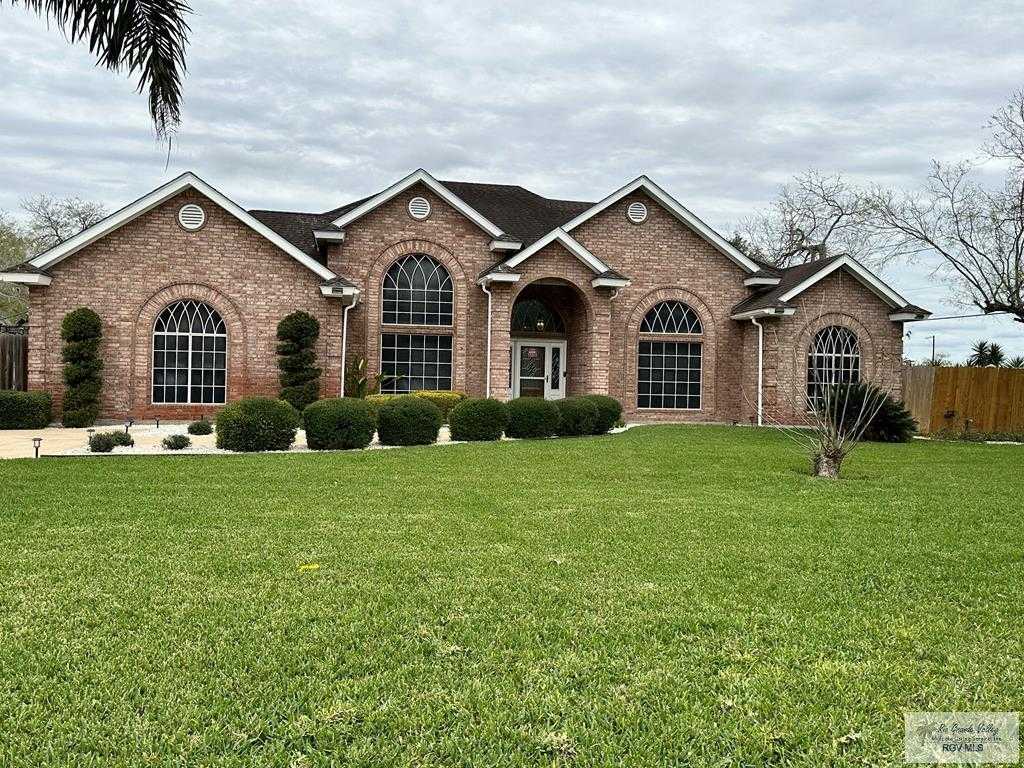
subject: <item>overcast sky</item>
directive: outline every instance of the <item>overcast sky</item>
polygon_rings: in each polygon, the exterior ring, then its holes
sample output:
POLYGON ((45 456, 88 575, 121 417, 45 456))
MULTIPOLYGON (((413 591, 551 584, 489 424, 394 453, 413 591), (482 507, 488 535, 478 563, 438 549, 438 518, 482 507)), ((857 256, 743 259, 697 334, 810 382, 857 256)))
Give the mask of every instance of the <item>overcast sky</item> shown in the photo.
MULTIPOLYGON (((726 235, 734 223, 769 203, 782 183, 808 166, 854 179, 914 187, 924 178, 930 160, 975 157, 988 116, 1024 83, 1024 4, 1016 3, 822 3, 768 3, 516 2, 219 2, 195 0, 182 126, 170 157, 154 140, 145 99, 126 78, 96 68, 84 46, 69 47, 58 32, 20 8, 0 3, 0 210, 16 211, 20 199, 34 194, 77 195, 118 207, 189 168, 244 206, 321 211, 378 190, 421 165, 440 178, 520 184, 550 197, 595 200, 644 172, 726 235)), ((935 333, 939 351, 963 359, 973 339, 1000 340, 1011 354, 1024 354, 1024 327, 1000 317, 909 325, 908 356, 927 357, 935 333)), ((891 266, 885 276, 910 300, 944 315, 971 311, 952 303, 949 287, 930 278, 928 264, 891 266)))

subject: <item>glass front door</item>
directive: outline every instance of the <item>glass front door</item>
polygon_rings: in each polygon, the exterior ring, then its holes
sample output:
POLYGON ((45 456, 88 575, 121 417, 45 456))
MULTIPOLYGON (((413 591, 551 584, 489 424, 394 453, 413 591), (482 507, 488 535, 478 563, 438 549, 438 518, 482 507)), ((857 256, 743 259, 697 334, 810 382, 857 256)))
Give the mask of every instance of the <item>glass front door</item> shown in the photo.
POLYGON ((538 397, 549 399, 558 399, 564 397, 565 389, 565 341, 551 342, 513 341, 513 396, 538 397))

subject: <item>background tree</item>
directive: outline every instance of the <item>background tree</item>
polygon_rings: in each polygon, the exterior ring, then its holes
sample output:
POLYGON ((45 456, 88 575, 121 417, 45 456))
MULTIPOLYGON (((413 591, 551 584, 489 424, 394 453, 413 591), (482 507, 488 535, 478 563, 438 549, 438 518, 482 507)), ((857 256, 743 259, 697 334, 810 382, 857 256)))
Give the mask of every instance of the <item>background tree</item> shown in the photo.
MULTIPOLYGON (((0 210, 0 269, 23 263, 31 257, 56 245, 99 221, 107 215, 103 205, 75 197, 67 198, 54 198, 43 194, 22 201, 21 205, 27 220, 23 222, 0 210)), ((0 283, 0 322, 12 323, 27 317, 27 290, 24 286, 8 283, 0 283)))
POLYGON ((1017 355, 1011 358, 1006 362, 1005 367, 1013 369, 1024 369, 1024 356, 1017 355))
POLYGON ((65 427, 86 427, 94 423, 99 413, 99 397, 102 385, 101 372, 104 365, 98 354, 102 336, 102 321, 94 311, 81 306, 64 316, 61 327, 61 336, 64 342, 62 357, 65 364, 63 371, 65 390, 62 405, 62 422, 65 427))
POLYGON ((730 243, 749 256, 776 266, 784 267, 837 255, 848 254, 860 260, 869 260, 874 254, 874 244, 880 233, 868 225, 872 209, 868 192, 854 185, 839 175, 826 175, 814 170, 808 170, 781 188, 778 197, 767 210, 742 222, 730 243))
POLYGON ((972 345, 972 353, 968 358, 967 365, 973 367, 986 367, 991 366, 1002 367, 1005 361, 1005 355, 1001 347, 998 343, 981 340, 972 345))
POLYGON ((320 325, 317 319, 302 311, 296 311, 283 318, 279 323, 277 329, 278 344, 277 349, 281 388, 281 398, 292 404, 300 412, 307 406, 319 398, 321 369, 315 366, 316 360, 315 346, 319 337, 320 325))
POLYGON ((138 92, 148 91, 149 109, 158 138, 167 138, 180 122, 181 100, 181 78, 185 71, 185 51, 190 30, 184 18, 193 11, 184 0, 12 0, 12 4, 21 5, 52 22, 74 43, 84 42, 96 57, 99 64, 113 72, 125 71, 131 76, 138 76, 138 92))
POLYGON ((873 223, 878 232, 889 239, 888 256, 893 257, 935 253, 942 257, 944 269, 953 279, 963 298, 986 314, 1006 312, 1024 324, 1024 91, 1018 91, 990 120, 991 137, 984 147, 982 161, 945 164, 934 160, 924 191, 905 192, 877 189, 872 193, 873 223), (1006 167, 1002 185, 989 189, 976 180, 976 168, 983 161, 994 161, 1006 167))

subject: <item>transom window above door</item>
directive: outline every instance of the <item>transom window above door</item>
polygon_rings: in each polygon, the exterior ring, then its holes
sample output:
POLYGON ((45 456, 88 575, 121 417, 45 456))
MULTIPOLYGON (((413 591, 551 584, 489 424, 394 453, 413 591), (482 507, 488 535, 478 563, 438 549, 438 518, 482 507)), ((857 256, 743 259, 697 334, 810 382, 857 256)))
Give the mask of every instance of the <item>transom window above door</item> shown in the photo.
POLYGON ((382 290, 382 322, 388 324, 451 326, 453 319, 453 283, 449 272, 442 264, 426 254, 410 254, 394 262, 384 276, 382 290))

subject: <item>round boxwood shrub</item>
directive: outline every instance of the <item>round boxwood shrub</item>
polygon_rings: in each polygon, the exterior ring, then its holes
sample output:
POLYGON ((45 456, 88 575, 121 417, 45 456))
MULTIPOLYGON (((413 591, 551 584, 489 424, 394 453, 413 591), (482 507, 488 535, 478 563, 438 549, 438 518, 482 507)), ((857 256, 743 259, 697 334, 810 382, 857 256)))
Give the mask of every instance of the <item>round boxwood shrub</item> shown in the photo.
POLYGON ((90 451, 96 453, 110 453, 117 445, 121 444, 119 436, 124 434, 117 431, 111 432, 98 432, 93 434, 89 437, 88 446, 90 451))
POLYGON ((520 397, 509 401, 507 405, 508 423, 505 433, 510 437, 517 438, 537 438, 550 437, 558 432, 560 420, 559 409, 555 402, 533 397, 520 397))
POLYGON ((593 434, 598 417, 598 411, 596 405, 586 397, 570 397, 555 401, 560 415, 560 420, 557 434, 563 436, 577 436, 593 434))
POLYGON ((192 435, 210 435, 213 431, 213 424, 207 417, 203 416, 204 417, 190 423, 187 428, 187 432, 192 435))
POLYGON ((49 393, 35 391, 31 392, 11 390, 0 390, 0 429, 34 429, 45 428, 51 422, 52 400, 49 393))
POLYGON ((594 404, 597 410, 597 415, 592 434, 605 434, 617 424, 621 417, 622 407, 619 401, 614 398, 603 395, 587 395, 583 398, 594 404))
POLYGON ((500 439, 508 422, 507 407, 502 403, 493 399, 467 399, 454 406, 450 412, 448 418, 452 441, 492 441, 500 439))
POLYGON ((366 448, 371 442, 375 429, 375 419, 372 407, 364 399, 348 398, 333 398, 320 400, 308 406, 303 413, 303 419, 308 447, 315 450, 359 449, 366 448))
POLYGON ((435 442, 442 423, 441 410, 429 400, 411 395, 394 398, 379 405, 377 415, 377 431, 381 443, 387 445, 423 445, 435 442))
POLYGON ((108 433, 113 441, 115 446, 124 447, 133 447, 135 444, 133 437, 126 431, 115 430, 108 433))
POLYGON ((163 438, 162 443, 163 448, 167 450, 182 450, 191 446, 191 440, 187 435, 179 434, 175 434, 163 438))
POLYGON ((299 420, 298 413, 290 404, 282 400, 254 397, 240 400, 225 406, 216 416, 216 447, 237 452, 248 452, 274 450, 287 450, 294 441, 299 420))
POLYGON ((98 355, 102 334, 102 323, 98 315, 89 308, 81 307, 66 314, 62 321, 61 336, 64 342, 62 356, 64 363, 63 375, 65 387, 62 409, 62 423, 67 427, 85 427, 94 423, 99 413, 99 396, 102 383, 101 373, 103 364, 98 355))
POLYGON ((297 311, 288 315, 280 321, 277 327, 277 340, 278 366, 280 370, 281 398, 288 402, 301 412, 304 408, 318 399, 319 395, 321 369, 315 366, 316 358, 315 346, 319 338, 320 328, 319 321, 304 311, 297 311))

